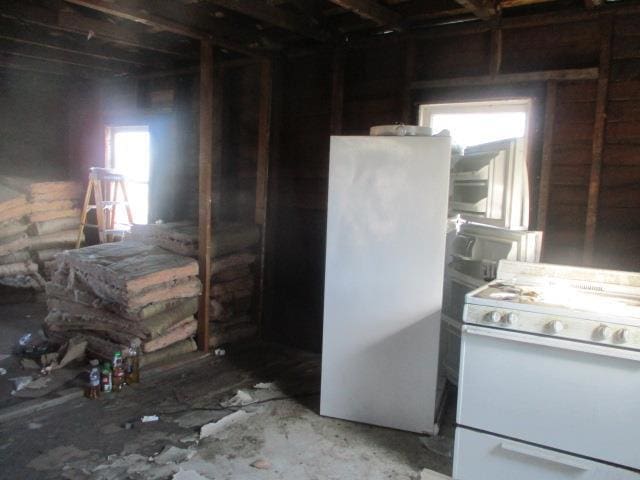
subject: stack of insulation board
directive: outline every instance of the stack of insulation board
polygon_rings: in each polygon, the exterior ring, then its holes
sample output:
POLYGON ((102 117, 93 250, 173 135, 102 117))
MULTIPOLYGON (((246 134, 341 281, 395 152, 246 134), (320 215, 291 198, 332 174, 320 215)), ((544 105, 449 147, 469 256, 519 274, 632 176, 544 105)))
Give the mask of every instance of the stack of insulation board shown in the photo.
MULTIPOLYGON (((234 224, 214 227, 212 242, 212 267, 210 309, 211 332, 210 343, 212 347, 250 337, 256 334, 257 326, 252 314, 256 303, 255 273, 256 247, 259 241, 259 229, 254 225, 243 225, 234 224)), ((198 255, 198 229, 195 224, 183 222, 161 224, 143 225, 133 225, 130 238, 157 245, 169 250, 194 257, 198 255)))
POLYGON ((142 344, 142 363, 146 364, 197 349, 193 338, 198 327, 194 315, 198 308, 198 297, 201 291, 197 262, 191 258, 175 254, 153 245, 128 240, 123 242, 102 244, 63 252, 57 256, 58 267, 51 281, 47 283, 46 289, 49 312, 45 321, 44 330, 51 339, 61 342, 79 334, 87 339, 89 353, 104 359, 110 359, 116 351, 125 351, 135 338, 142 344))
MULTIPOLYGON (((35 269, 38 274, 46 279, 51 277, 55 263, 54 256, 64 249, 74 248, 79 229, 80 217, 78 206, 81 195, 81 184, 71 181, 42 181, 20 177, 0 176, 0 183, 5 188, 11 189, 25 196, 28 206, 19 223, 22 228, 26 223, 26 245, 27 251, 20 250, 19 261, 28 262, 28 269, 35 269)), ((19 285, 19 281, 15 286, 35 286, 32 284, 19 285)))
POLYGON ((30 206, 25 194, 19 191, 0 184, 0 285, 8 287, 31 288, 40 289, 44 284, 43 280, 38 271, 38 265, 33 262, 28 249, 29 240, 27 231, 29 227, 27 217, 30 212, 30 206))

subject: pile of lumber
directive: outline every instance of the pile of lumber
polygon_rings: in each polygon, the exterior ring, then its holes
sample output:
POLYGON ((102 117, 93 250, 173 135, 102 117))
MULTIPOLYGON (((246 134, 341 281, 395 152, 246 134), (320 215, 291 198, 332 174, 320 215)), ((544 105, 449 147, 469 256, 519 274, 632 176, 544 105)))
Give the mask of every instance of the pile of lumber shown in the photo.
POLYGON ((13 287, 41 289, 44 284, 43 279, 50 279, 55 265, 54 258, 56 254, 75 245, 79 229, 80 215, 78 205, 81 195, 81 186, 77 182, 65 181, 40 181, 22 177, 0 176, 0 283, 13 287))
POLYGON ((125 351, 135 341, 142 344, 141 363, 145 365, 197 349, 193 338, 198 327, 194 315, 198 308, 198 297, 201 291, 197 262, 191 258, 175 254, 153 245, 128 240, 123 242, 102 244, 63 252, 57 256, 57 268, 52 279, 46 286, 47 302, 49 312, 45 320, 44 330, 53 341, 62 342, 79 335, 87 340, 89 353, 106 360, 111 359, 116 351, 125 351))
MULTIPOLYGON (((253 225, 242 225, 234 224, 214 227, 212 239, 212 251, 210 307, 211 336, 210 343, 212 347, 235 342, 255 335, 257 331, 254 312, 256 301, 256 274, 255 269, 256 251, 259 240, 259 229, 253 225)), ((146 243, 157 245, 169 250, 196 258, 198 251, 198 229, 196 225, 185 222, 145 225, 133 225, 130 238, 146 243)))

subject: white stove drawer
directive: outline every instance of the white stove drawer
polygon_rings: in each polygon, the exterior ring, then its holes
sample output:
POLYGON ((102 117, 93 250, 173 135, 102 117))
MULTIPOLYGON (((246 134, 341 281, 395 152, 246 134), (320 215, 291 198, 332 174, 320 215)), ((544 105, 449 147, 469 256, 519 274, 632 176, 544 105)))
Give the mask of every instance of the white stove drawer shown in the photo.
POLYGON ((460 425, 509 437, 640 470, 640 352, 503 330, 467 325, 463 325, 457 419, 460 425))
POLYGON ((503 438, 458 427, 456 431, 453 476, 453 480, 638 480, 640 475, 631 471, 617 468, 597 462, 503 438))

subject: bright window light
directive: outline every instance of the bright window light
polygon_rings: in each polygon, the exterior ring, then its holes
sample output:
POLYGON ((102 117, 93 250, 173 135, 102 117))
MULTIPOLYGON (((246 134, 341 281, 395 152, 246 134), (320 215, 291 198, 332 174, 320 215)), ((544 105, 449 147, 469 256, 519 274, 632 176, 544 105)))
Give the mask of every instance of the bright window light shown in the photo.
MULTIPOLYGON (((125 175, 128 195, 134 223, 139 224, 148 224, 150 163, 150 138, 148 127, 144 126, 137 127, 111 127, 111 166, 118 172, 125 175)), ((117 208, 115 222, 119 225, 124 225, 128 223, 124 208, 117 208)))
POLYGON ((506 100, 508 101, 485 102, 475 102, 448 104, 422 105, 420 109, 420 124, 424 126, 430 126, 435 134, 445 129, 451 133, 452 145, 458 146, 462 151, 466 147, 505 139, 526 137, 528 117, 530 105, 529 100, 506 100))

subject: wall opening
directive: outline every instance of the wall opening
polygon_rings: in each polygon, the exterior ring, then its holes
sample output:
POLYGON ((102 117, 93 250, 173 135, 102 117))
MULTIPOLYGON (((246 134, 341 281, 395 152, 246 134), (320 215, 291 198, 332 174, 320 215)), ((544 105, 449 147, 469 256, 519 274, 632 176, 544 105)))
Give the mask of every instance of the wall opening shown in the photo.
MULTIPOLYGON (((108 168, 112 168, 119 173, 124 174, 127 180, 127 190, 134 223, 139 224, 148 224, 149 210, 149 188, 151 164, 149 127, 144 125, 134 126, 113 126, 107 127, 107 150, 106 159, 108 168)), ((123 205, 118 205, 115 212, 116 229, 129 223, 123 205)), ((120 190, 117 200, 122 200, 120 190)))
POLYGON ((527 140, 531 106, 531 99, 513 99, 481 102, 470 102, 439 104, 428 104, 420 106, 420 125, 432 127, 434 134, 444 129, 451 131, 452 145, 461 151, 470 146, 513 138, 523 138, 527 140))

